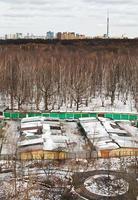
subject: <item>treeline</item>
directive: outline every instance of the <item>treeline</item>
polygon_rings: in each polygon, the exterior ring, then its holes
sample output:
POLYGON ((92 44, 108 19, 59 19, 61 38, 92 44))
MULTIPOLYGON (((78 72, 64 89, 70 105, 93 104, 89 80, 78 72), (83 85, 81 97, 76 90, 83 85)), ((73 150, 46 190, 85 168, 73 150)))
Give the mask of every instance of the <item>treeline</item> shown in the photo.
POLYGON ((80 39, 72 40, 66 40, 52 39, 54 40, 46 39, 8 39, 4 40, 0 39, 0 45, 17 45, 34 44, 43 44, 64 45, 70 45, 74 46, 78 45, 87 47, 85 45, 93 47, 104 46, 104 48, 111 46, 118 46, 120 49, 121 45, 123 48, 124 46, 129 47, 138 47, 138 38, 134 39, 123 39, 115 38, 117 39, 112 38, 106 39, 98 38, 94 38, 92 39, 88 39, 78 40, 80 39))
POLYGON ((138 111, 138 48, 132 45, 124 46, 119 47, 115 45, 105 46, 97 46, 85 45, 87 44, 82 42, 78 45, 64 44, 59 43, 55 44, 36 44, 32 43, 28 44, 12 45, 0 45, 0 93, 7 98, 10 98, 10 108, 13 109, 16 101, 19 110, 23 106, 21 105, 34 103, 38 111, 41 103, 43 101, 45 110, 53 109, 56 104, 59 110, 62 105, 70 105, 71 108, 75 103, 77 111, 82 104, 88 105, 93 97, 100 96, 102 104, 104 107, 104 102, 107 97, 111 99, 111 105, 113 105, 116 96, 123 97, 125 105, 128 95, 132 96, 135 102, 135 106, 138 111))

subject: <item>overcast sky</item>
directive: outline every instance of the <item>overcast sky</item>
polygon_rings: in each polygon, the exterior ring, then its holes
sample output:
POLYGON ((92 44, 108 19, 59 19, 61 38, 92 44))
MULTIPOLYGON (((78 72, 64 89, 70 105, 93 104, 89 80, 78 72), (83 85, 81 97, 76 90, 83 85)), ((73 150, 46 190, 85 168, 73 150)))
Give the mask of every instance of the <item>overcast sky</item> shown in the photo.
POLYGON ((138 0, 0 0, 0 35, 4 35, 6 33, 14 33, 18 32, 27 33, 33 33, 37 35, 44 35, 47 31, 51 30, 55 32, 62 31, 73 31, 77 33, 83 33, 89 36, 102 35, 106 32, 106 24, 107 10, 110 14, 110 36, 118 36, 125 35, 129 37, 138 37, 138 0))

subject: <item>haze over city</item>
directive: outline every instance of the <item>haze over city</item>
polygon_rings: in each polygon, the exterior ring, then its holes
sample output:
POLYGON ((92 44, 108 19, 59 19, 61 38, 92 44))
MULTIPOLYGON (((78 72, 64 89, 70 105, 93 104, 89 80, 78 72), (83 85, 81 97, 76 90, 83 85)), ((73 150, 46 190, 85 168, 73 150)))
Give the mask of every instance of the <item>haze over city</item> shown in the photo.
POLYGON ((77 33, 82 33, 88 36, 103 36, 106 32, 106 26, 107 10, 110 14, 110 37, 119 37, 123 35, 127 37, 138 37, 138 16, 137 12, 138 8, 138 0, 78 0, 74 1, 60 0, 52 0, 54 1, 46 0, 0 0, 0 25, 1 29, 0 34, 1 35, 19 32, 24 33, 31 33, 41 35, 45 34, 49 30, 56 32, 73 31, 77 33))

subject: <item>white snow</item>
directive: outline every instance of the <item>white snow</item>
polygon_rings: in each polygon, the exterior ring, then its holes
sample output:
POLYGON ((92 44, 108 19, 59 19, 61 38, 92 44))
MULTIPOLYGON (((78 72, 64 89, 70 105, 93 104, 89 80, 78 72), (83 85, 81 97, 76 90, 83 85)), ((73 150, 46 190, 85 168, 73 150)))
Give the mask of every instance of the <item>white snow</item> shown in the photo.
POLYGON ((99 174, 101 175, 95 175, 85 180, 84 185, 86 189, 92 193, 103 196, 112 197, 113 197, 125 194, 128 191, 129 187, 129 183, 124 180, 125 179, 114 177, 116 176, 104 174, 99 174))
POLYGON ((60 148, 61 150, 61 148, 65 150, 66 149, 67 151, 67 146, 65 142, 61 143, 62 142, 57 143, 59 142, 54 142, 52 138, 47 138, 45 142, 43 144, 43 150, 50 150, 48 151, 52 150, 55 150, 60 148))
POLYGON ((122 130, 118 128, 113 128, 112 125, 114 126, 118 126, 112 121, 107 121, 103 122, 103 124, 105 128, 108 133, 128 133, 124 130, 122 130))
POLYGON ((96 148, 98 150, 109 149, 117 149, 121 147, 134 148, 138 148, 138 130, 137 128, 130 125, 130 122, 123 121, 114 123, 116 122, 114 120, 106 119, 99 117, 97 121, 97 119, 87 121, 87 119, 80 119, 80 123, 83 128, 84 129, 86 134, 89 139, 93 144, 96 148))
POLYGON ((138 128, 135 127, 130 125, 130 121, 129 123, 125 123, 121 121, 122 122, 118 122, 118 123, 120 127, 125 129, 126 131, 127 132, 131 134, 132 136, 137 137, 138 137, 138 128))
POLYGON ((63 122, 62 124, 62 128, 64 131, 64 135, 66 135, 69 139, 68 148, 70 152, 78 153, 82 152, 85 153, 85 151, 86 151, 84 147, 85 147, 86 144, 85 141, 80 132, 78 129, 77 123, 75 122, 63 122))
POLYGON ((7 124, 5 131, 6 131, 5 136, 4 142, 3 142, 1 154, 14 154, 16 151, 16 147, 17 141, 19 137, 18 130, 17 132, 17 127, 19 124, 18 122, 14 121, 8 121, 7 124))
POLYGON ((79 121, 82 122, 97 122, 98 120, 94 117, 82 117, 84 118, 79 118, 79 121))
POLYGON ((24 140, 20 142, 18 142, 18 146, 21 147, 26 146, 39 144, 43 144, 43 139, 41 138, 34 138, 36 139, 32 139, 24 140))
POLYGON ((116 143, 110 142, 106 142, 104 141, 100 143, 98 142, 96 145, 97 150, 103 150, 107 149, 110 150, 114 149, 118 149, 119 147, 116 143))
POLYGON ((29 123, 34 122, 45 122, 43 121, 47 119, 44 117, 25 117, 27 118, 23 118, 21 121, 21 123, 24 123, 31 122, 29 123))
POLYGON ((115 139, 116 143, 121 147, 132 148, 138 148, 138 143, 137 142, 132 140, 133 141, 129 140, 125 140, 125 137, 123 141, 123 139, 115 139))
POLYGON ((104 128, 99 121, 94 121, 92 122, 80 122, 83 127, 84 128, 86 133, 87 133, 88 137, 92 136, 93 138, 102 137, 107 137, 109 136, 105 129, 104 128))
POLYGON ((21 129, 33 128, 37 127, 35 128, 40 127, 42 126, 42 123, 37 121, 38 122, 31 122, 21 123, 21 129))

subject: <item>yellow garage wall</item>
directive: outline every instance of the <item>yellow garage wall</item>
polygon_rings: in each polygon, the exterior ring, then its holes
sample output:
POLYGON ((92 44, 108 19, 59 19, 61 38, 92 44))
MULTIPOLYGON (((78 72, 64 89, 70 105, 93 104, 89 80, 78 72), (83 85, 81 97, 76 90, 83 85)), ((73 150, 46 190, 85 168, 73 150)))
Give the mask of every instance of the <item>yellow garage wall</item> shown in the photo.
POLYGON ((20 156, 21 160, 39 160, 46 159, 50 160, 57 159, 65 159, 67 154, 66 153, 66 152, 50 151, 37 150, 37 151, 28 152, 24 152, 20 153, 20 156))
MULTIPOLYGON (((63 160, 67 158, 68 158, 68 153, 66 152, 51 151, 35 150, 37 151, 28 152, 24 152, 20 153, 19 158, 20 156, 21 160, 44 160, 42 159, 52 160, 56 159, 63 160)), ((102 150, 98 152, 98 157, 105 158, 113 157, 130 156, 138 156, 138 148, 118 148, 120 149, 110 150, 102 150)))
POLYGON ((118 148, 120 149, 110 150, 102 150, 98 152, 98 157, 106 158, 113 157, 128 156, 138 156, 138 148, 118 148))
POLYGON ((138 148, 122 148, 114 150, 113 150, 109 153, 110 157, 115 157, 118 156, 116 157, 123 156, 138 156, 138 148))
POLYGON ((98 152, 98 157, 107 158, 109 157, 110 150, 102 150, 98 152))

